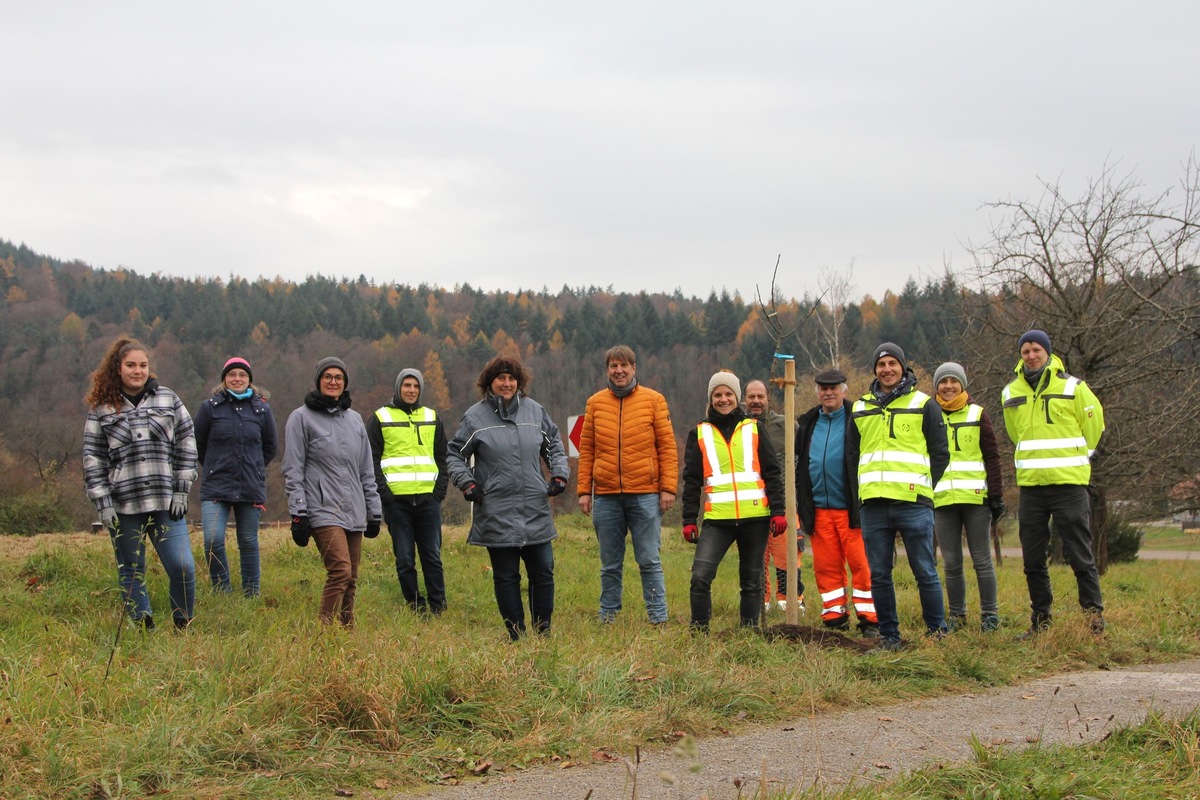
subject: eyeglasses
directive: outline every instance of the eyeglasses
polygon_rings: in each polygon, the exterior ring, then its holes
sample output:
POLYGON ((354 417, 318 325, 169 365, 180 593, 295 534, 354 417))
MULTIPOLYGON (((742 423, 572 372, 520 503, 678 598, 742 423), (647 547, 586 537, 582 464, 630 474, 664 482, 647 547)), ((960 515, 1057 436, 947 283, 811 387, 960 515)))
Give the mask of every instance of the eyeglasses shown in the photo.
POLYGON ((345 382, 345 376, 338 374, 326 374, 321 376, 321 380, 324 382, 334 384, 340 384, 345 382))

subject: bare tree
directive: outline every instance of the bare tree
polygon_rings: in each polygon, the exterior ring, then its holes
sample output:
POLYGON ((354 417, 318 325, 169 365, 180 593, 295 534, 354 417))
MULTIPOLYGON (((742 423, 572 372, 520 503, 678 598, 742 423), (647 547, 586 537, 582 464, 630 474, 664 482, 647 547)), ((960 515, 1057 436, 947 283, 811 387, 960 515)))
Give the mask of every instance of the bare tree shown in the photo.
POLYGON ((818 298, 826 300, 823 312, 812 315, 817 334, 813 341, 801 341, 801 346, 813 370, 818 371, 828 364, 841 368, 844 349, 842 339, 846 310, 851 301, 850 293, 854 287, 853 278, 853 261, 844 271, 826 265, 819 268, 817 286, 818 298))
POLYGON ((991 357, 1011 370, 1017 359, 1015 342, 1031 326, 1045 329, 1070 372, 1088 381, 1104 406, 1107 429, 1093 465, 1093 536, 1101 569, 1107 564, 1107 546, 1103 533, 1110 499, 1128 503, 1165 503, 1170 488, 1195 475, 1200 461, 1200 427, 1185 405, 1200 389, 1200 168, 1193 153, 1185 165, 1179 187, 1148 197, 1134 176, 1118 176, 1108 165, 1077 199, 1070 196, 1056 183, 1042 182, 1043 194, 1037 201, 1007 200, 986 205, 994 214, 988 243, 972 247, 975 273, 984 292, 977 316, 982 328, 975 342, 983 361, 991 357))

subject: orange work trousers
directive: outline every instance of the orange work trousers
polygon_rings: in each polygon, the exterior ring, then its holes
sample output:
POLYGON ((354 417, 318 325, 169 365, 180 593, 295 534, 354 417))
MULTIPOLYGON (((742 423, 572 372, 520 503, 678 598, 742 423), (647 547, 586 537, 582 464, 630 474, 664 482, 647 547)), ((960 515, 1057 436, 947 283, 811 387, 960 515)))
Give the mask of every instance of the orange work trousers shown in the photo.
POLYGON ((859 623, 878 623, 871 591, 870 571, 860 528, 850 528, 848 511, 843 509, 826 509, 816 508, 814 530, 810 532, 812 560, 818 590, 822 599, 822 620, 826 625, 841 627, 849 622, 849 605, 846 590, 846 567, 851 572, 852 602, 859 623))
MULTIPOLYGON (((770 603, 773 595, 778 601, 786 601, 787 559, 787 548, 789 541, 793 547, 798 547, 799 535, 789 536, 785 533, 777 536, 769 536, 766 550, 764 554, 764 603, 770 603), (775 591, 772 593, 772 560, 774 563, 775 591)), ((801 576, 801 553, 797 552, 796 568, 798 601, 803 604, 804 594, 804 586, 801 576)))

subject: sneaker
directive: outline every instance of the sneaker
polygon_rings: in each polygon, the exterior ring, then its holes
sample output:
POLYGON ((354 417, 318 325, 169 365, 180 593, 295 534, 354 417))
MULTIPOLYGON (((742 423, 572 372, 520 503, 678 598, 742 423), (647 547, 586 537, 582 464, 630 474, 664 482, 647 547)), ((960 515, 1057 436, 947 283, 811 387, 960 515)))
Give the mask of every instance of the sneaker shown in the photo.
POLYGON ((1090 619, 1089 623, 1091 633, 1098 636, 1104 634, 1106 627, 1105 621, 1101 611, 1093 610, 1088 612, 1090 619))
POLYGON ((863 639, 871 640, 880 638, 880 634, 878 624, 874 623, 862 623, 860 625, 861 635, 863 639))
POLYGON ((930 641, 939 642, 946 638, 950 634, 950 630, 944 627, 940 629, 928 629, 925 634, 925 638, 930 641))
POLYGON ((949 615, 946 620, 946 625, 948 632, 954 632, 966 626, 966 616, 965 615, 949 615))
POLYGON ((880 638, 876 645, 876 649, 892 652, 903 650, 907 648, 907 643, 899 638, 889 638, 880 638))
POLYGON ((996 631, 1000 626, 1000 620, 998 616, 993 614, 985 614, 981 620, 981 631, 985 633, 996 631))

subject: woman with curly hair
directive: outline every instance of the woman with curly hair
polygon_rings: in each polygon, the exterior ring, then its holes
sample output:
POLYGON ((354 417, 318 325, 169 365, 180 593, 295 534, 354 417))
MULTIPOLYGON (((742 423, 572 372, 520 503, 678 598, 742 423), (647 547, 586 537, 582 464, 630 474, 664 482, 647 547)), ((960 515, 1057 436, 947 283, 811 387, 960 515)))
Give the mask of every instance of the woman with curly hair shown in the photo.
POLYGON ((174 624, 180 630, 187 628, 193 617, 195 593, 195 569, 185 516, 188 508, 188 494, 197 475, 197 450, 192 419, 177 394, 158 383, 150 368, 147 348, 132 338, 120 337, 111 344, 91 378, 92 386, 84 401, 88 408, 83 440, 83 466, 86 489, 111 537, 117 562, 119 582, 129 616, 147 629, 154 629, 151 605, 145 582, 145 542, 148 538, 158 554, 169 580, 169 594, 174 624))
POLYGON ((559 430, 542 406, 523 394, 529 375, 515 357, 498 356, 487 362, 476 383, 484 399, 467 409, 446 451, 449 478, 463 493, 465 499, 475 505, 468 543, 485 547, 490 557, 496 601, 510 638, 515 641, 526 631, 519 564, 524 561, 528 578, 530 611, 534 633, 549 634, 554 603, 554 566, 552 542, 557 535, 548 498, 564 492, 570 472, 559 430), (543 464, 552 476, 547 480, 543 464))

